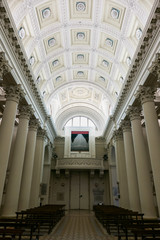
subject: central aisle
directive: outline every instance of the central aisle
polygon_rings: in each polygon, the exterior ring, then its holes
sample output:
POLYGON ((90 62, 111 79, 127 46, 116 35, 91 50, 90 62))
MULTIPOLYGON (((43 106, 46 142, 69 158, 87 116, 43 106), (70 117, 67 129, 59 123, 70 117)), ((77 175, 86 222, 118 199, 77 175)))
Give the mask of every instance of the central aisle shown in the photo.
POLYGON ((73 211, 69 211, 66 215, 61 221, 55 228, 52 233, 44 238, 42 239, 49 240, 106 240, 113 239, 113 237, 108 236, 108 235, 99 224, 94 216, 94 213, 92 212, 81 210, 71 210, 73 211))

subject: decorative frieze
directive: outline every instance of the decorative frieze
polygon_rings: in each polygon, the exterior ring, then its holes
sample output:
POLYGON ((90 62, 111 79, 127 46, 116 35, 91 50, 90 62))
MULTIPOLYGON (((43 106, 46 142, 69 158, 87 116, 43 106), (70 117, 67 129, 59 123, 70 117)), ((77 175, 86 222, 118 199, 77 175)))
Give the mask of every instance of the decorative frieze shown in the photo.
POLYGON ((103 160, 99 159, 84 159, 78 158, 80 159, 76 158, 78 159, 65 158, 67 159, 59 159, 57 160, 55 169, 102 169, 102 170, 104 169, 103 160))

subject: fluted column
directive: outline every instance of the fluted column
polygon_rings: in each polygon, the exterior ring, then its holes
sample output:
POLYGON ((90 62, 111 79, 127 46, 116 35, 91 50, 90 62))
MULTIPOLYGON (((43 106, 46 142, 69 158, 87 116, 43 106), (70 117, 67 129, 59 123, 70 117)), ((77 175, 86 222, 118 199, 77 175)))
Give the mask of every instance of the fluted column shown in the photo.
POLYGON ((114 133, 115 144, 116 156, 116 162, 118 173, 119 188, 120 192, 120 206, 126 208, 130 208, 129 203, 128 185, 127 179, 126 166, 125 162, 124 145, 122 131, 118 130, 114 133))
POLYGON ((30 207, 34 207, 39 206, 40 202, 39 195, 40 197, 40 184, 42 179, 42 175, 44 158, 45 143, 46 135, 46 131, 42 129, 38 131, 37 136, 36 146, 35 153, 33 170, 32 179, 31 189, 30 196, 30 207))
POLYGON ((31 110, 30 106, 20 106, 19 110, 20 110, 19 124, 18 127, 15 143, 13 154, 9 176, 6 194, 4 206, 2 211, 2 215, 5 216, 14 216, 16 211, 17 212, 19 195, 21 180, 24 158, 28 128, 28 124, 31 112, 31 110))
POLYGON ((130 118, 131 122, 133 139, 135 156, 136 162, 137 174, 139 189, 141 208, 142 211, 145 215, 145 217, 154 217, 156 216, 155 205, 154 207, 153 191, 151 181, 150 171, 149 164, 149 159, 147 154, 146 147, 142 130, 140 115, 140 113, 139 109, 135 107, 130 109, 130 118))
POLYGON ((29 208, 29 203, 31 187, 32 177, 33 168, 35 151, 36 141, 37 132, 38 126, 38 121, 35 119, 31 119, 29 123, 29 129, 27 139, 25 155, 23 170, 22 175, 21 185, 19 199, 18 210, 24 210, 28 208, 29 208))
POLYGON ((11 146, 12 138, 14 127, 17 109, 17 108, 22 91, 19 84, 16 86, 8 86, 6 90, 6 101, 5 108, 3 114, 2 120, 0 128, 0 205, 1 205, 5 180, 8 163, 10 150, 11 146))
POLYGON ((123 121, 122 124, 123 133, 124 141, 125 156, 126 162, 127 177, 128 183, 129 199, 130 205, 130 209, 135 211, 139 211, 140 213, 141 209, 140 202, 138 185, 136 168, 134 151, 133 144, 132 134, 131 130, 130 121, 123 121))
POLYGON ((158 122, 157 114, 155 109, 154 96, 154 90, 149 87, 142 87, 140 90, 140 94, 142 105, 145 122, 147 138, 149 148, 149 152, 150 156, 154 182, 155 185, 156 195, 158 205, 159 217, 160 215, 160 130, 158 122))

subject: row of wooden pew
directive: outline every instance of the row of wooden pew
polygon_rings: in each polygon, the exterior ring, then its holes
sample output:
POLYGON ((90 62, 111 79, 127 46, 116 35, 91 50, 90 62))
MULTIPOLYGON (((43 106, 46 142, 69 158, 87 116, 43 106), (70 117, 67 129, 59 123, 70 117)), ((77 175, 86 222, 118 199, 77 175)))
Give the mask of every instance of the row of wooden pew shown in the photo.
POLYGON ((64 210, 65 205, 45 205, 43 206, 37 207, 25 210, 25 211, 16 212, 16 218, 0 218, 0 240, 6 240, 17 239, 21 240, 26 239, 30 240, 34 239, 38 240, 40 236, 50 233, 55 225, 56 225, 65 214, 65 208, 64 210))
POLYGON ((150 240, 154 239, 156 240, 160 240, 160 220, 158 219, 144 219, 144 215, 135 211, 133 211, 119 207, 110 205, 97 205, 93 207, 93 209, 96 217, 99 221, 106 229, 108 233, 118 237, 119 240, 124 239, 128 240, 132 239, 139 240, 150 240))

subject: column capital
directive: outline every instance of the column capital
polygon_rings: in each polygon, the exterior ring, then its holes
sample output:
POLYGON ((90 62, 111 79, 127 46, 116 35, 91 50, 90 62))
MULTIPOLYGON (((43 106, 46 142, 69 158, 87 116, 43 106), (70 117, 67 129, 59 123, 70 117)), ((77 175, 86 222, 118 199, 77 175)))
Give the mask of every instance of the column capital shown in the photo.
POLYGON ((121 129, 117 129, 119 130, 115 130, 113 134, 114 140, 116 141, 124 139, 123 138, 123 134, 121 129))
POLYGON ((127 112, 129 115, 131 121, 134 120, 138 119, 139 120, 142 118, 140 117, 141 111, 141 107, 135 106, 136 107, 130 106, 127 111, 127 112))
POLYGON ((156 90, 157 89, 153 87, 143 86, 139 86, 139 88, 136 94, 136 97, 139 98, 140 98, 142 104, 144 104, 146 102, 153 102, 154 100, 154 94, 156 90))
POLYGON ((123 132, 130 132, 131 130, 131 124, 130 120, 123 120, 121 123, 121 125, 123 132))
POLYGON ((19 103, 20 98, 24 96, 24 91, 22 89, 20 84, 14 86, 13 85, 9 86, 5 86, 4 88, 6 92, 6 101, 14 101, 18 103, 19 103))
POLYGON ((39 128, 37 133, 37 137, 39 138, 43 138, 41 139, 46 140, 47 136, 47 131, 44 129, 39 128))
POLYGON ((8 60, 6 60, 5 55, 5 53, 4 52, 0 52, 0 79, 3 79, 3 76, 9 72, 11 72, 12 67, 9 65, 8 60))
POLYGON ((33 111, 31 105, 24 105, 20 104, 19 109, 20 117, 18 118, 25 118, 29 120, 31 115, 32 113, 33 115, 33 111))
POLYGON ((38 119, 35 119, 31 118, 29 122, 29 128, 35 131, 37 131, 38 128, 40 124, 38 119))

